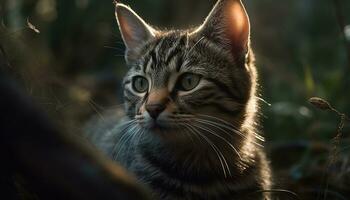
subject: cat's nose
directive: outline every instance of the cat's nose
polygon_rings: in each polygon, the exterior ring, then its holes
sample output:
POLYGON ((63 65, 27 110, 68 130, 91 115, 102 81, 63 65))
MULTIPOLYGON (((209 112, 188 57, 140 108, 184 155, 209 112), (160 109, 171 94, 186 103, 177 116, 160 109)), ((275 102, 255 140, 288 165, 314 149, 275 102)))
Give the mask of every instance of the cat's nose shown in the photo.
POLYGON ((157 89, 152 89, 149 95, 145 107, 146 110, 153 119, 157 119, 160 114, 166 109, 166 107, 168 100, 169 93, 167 88, 161 88, 157 89))
POLYGON ((166 106, 165 104, 149 104, 145 106, 146 109, 149 114, 153 119, 157 119, 160 114, 165 110, 166 106))

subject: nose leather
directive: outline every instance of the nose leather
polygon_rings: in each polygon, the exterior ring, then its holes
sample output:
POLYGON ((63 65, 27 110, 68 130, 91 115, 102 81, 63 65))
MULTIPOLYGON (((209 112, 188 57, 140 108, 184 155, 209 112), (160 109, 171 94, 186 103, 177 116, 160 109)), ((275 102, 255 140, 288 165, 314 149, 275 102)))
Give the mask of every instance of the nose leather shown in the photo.
POLYGON ((160 114, 165 110, 166 106, 167 105, 161 104, 148 104, 147 106, 146 104, 146 109, 149 114, 153 119, 157 119, 160 114))
POLYGON ((167 89, 165 88, 161 88, 163 89, 156 89, 151 91, 150 93, 146 104, 145 107, 146 110, 153 119, 157 119, 160 114, 165 110, 167 105, 169 93, 167 89))

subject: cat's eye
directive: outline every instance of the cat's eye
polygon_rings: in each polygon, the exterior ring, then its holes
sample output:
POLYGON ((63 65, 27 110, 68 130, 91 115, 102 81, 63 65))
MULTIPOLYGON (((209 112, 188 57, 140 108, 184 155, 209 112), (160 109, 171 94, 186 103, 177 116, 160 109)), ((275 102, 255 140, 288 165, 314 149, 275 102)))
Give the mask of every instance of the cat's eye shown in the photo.
POLYGON ((186 73, 180 77, 178 85, 180 90, 187 91, 193 90, 195 88, 199 85, 201 78, 201 76, 196 74, 188 73, 186 73))
POLYGON ((135 91, 139 93, 143 93, 147 92, 148 88, 149 90, 149 85, 148 81, 145 77, 139 76, 135 76, 137 77, 134 77, 132 82, 132 86, 135 91))

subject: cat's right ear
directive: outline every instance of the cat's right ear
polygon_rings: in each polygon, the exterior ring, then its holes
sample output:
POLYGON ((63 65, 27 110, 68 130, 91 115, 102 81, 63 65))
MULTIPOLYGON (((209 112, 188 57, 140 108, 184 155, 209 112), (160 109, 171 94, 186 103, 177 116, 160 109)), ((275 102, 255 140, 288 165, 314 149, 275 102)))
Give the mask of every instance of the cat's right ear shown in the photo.
POLYGON ((218 45, 224 49, 228 50, 236 57, 245 57, 249 49, 250 35, 250 24, 248 15, 243 4, 241 0, 218 0, 218 1, 205 21, 193 34, 198 37, 206 37, 213 41, 218 45))
POLYGON ((141 47, 148 41, 155 37, 156 31, 150 26, 129 7, 120 3, 116 3, 116 9, 115 13, 118 23, 119 27, 124 43, 126 46, 126 62, 130 63, 134 62, 139 56, 139 52, 141 47))

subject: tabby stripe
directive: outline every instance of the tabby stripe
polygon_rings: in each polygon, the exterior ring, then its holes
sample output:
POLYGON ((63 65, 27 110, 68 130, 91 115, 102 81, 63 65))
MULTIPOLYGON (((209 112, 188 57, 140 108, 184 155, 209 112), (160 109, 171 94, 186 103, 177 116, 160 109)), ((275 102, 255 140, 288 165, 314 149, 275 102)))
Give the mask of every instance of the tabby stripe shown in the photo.
POLYGON ((176 72, 180 72, 182 66, 184 62, 184 60, 183 56, 179 56, 177 59, 176 64, 176 72))
POLYGON ((200 101, 204 103, 204 102, 208 102, 211 101, 211 100, 216 98, 216 93, 214 92, 203 92, 200 94, 196 94, 198 95, 194 94, 195 95, 197 96, 195 98, 200 100, 200 101))
POLYGON ((150 60, 153 63, 157 63, 157 52, 158 52, 160 47, 163 43, 164 39, 162 39, 164 38, 160 39, 156 42, 152 48, 150 47, 149 46, 150 50, 146 53, 147 56, 146 57, 149 62, 148 62, 146 66, 144 66, 144 69, 143 71, 145 74, 147 70, 148 72, 148 67, 153 65, 149 64, 150 60))
POLYGON ((154 49, 152 49, 147 57, 148 62, 144 65, 143 73, 144 71, 145 75, 149 69, 151 69, 152 66, 157 63, 157 55, 154 49))
POLYGON ((154 48, 155 51, 158 52, 159 52, 164 43, 167 39, 165 38, 161 38, 160 40, 154 48))
POLYGON ((148 69, 153 63, 154 61, 153 62, 154 59, 152 55, 152 58, 148 58, 148 61, 147 61, 145 66, 144 64, 143 71, 145 75, 148 69))
POLYGON ((126 87, 124 86, 131 83, 131 80, 127 80, 123 82, 123 86, 126 87))
POLYGON ((138 98, 138 96, 134 95, 130 90, 126 89, 124 92, 124 96, 126 97, 133 98, 138 98))
POLYGON ((213 88, 214 87, 210 85, 206 85, 202 87, 196 91, 193 92, 185 96, 187 96, 194 97, 207 100, 208 96, 209 97, 217 96, 218 91, 217 91, 213 88))
POLYGON ((215 102, 214 105, 224 112, 226 113, 234 116, 240 113, 241 111, 241 109, 237 110, 237 109, 232 110, 232 109, 224 104, 219 102, 215 102))
POLYGON ((173 59, 173 58, 181 52, 181 49, 179 48, 174 49, 171 53, 170 51, 170 56, 169 54, 165 62, 165 65, 169 65, 169 64, 173 59))
POLYGON ((165 57, 165 64, 168 65, 173 58, 179 53, 181 52, 181 48, 179 46, 184 42, 184 38, 182 37, 180 38, 174 43, 172 49, 171 47, 165 57))
POLYGON ((219 87, 222 92, 228 93, 230 97, 231 97, 239 103, 243 104, 244 103, 242 98, 234 94, 230 89, 230 88, 220 81, 212 78, 208 78, 208 80, 212 82, 219 87))
POLYGON ((127 101, 127 103, 135 105, 135 101, 138 100, 136 98, 128 97, 129 96, 124 96, 125 101, 127 101))
POLYGON ((159 56, 160 50, 163 45, 163 44, 165 40, 165 38, 162 38, 158 44, 154 49, 155 50, 151 52, 151 54, 153 61, 153 65, 149 66, 152 68, 150 69, 155 69, 158 65, 160 62, 160 60, 161 56, 159 56))

